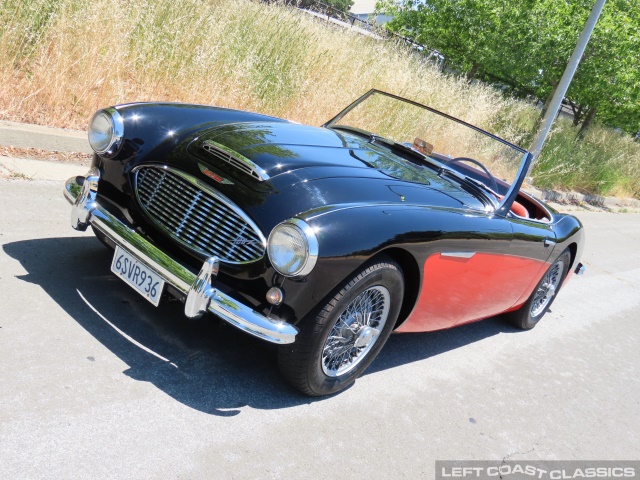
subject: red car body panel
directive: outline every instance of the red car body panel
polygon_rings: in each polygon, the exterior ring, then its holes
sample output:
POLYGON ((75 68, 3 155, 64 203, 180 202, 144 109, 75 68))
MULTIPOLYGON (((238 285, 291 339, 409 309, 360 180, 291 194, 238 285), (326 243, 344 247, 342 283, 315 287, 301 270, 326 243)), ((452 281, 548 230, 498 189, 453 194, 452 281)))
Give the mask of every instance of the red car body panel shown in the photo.
POLYGON ((546 262, 534 259, 491 253, 476 253, 470 258, 447 257, 439 253, 431 256, 426 260, 424 268, 424 282, 415 309, 408 319, 398 328, 397 332, 420 332, 438 330, 489 317, 522 305, 530 295, 548 266, 546 262))

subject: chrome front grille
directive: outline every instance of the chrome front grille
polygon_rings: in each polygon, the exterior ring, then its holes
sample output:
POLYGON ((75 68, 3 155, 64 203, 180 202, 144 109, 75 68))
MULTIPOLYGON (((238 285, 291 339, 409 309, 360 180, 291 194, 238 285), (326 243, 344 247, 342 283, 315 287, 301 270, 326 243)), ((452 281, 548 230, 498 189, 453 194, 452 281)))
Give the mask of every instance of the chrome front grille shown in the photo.
POLYGON ((259 260, 265 255, 266 240, 257 227, 237 206, 227 198, 191 175, 168 167, 150 166, 142 166, 135 171, 135 184, 138 201, 151 220, 164 231, 187 247, 206 256, 216 255, 222 262, 233 263, 246 263, 259 260))

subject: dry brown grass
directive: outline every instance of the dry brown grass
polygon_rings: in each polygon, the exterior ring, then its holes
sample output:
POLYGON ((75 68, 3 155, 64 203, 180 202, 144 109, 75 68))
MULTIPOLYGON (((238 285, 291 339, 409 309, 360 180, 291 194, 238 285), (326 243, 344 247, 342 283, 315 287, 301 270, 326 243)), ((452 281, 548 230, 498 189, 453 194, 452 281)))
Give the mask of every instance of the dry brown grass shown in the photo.
POLYGON ((373 87, 410 97, 489 128, 503 110, 531 108, 513 101, 507 106, 499 94, 487 87, 467 85, 463 80, 443 75, 400 47, 327 25, 299 11, 242 0, 142 0, 5 0, 0 15, 0 114, 3 118, 61 127, 84 128, 92 113, 102 106, 133 101, 162 100, 209 104, 259 111, 311 124, 323 123, 354 98, 373 87))
POLYGON ((578 131, 568 119, 561 119, 556 124, 553 132, 546 145, 535 172, 536 185, 544 188, 561 189, 568 187, 585 193, 640 198, 640 145, 628 136, 597 125, 591 128, 584 140, 578 143, 574 141, 578 131))
MULTIPOLYGON (((462 79, 442 74, 402 47, 334 27, 293 9, 246 0, 3 0, 0 6, 0 118, 59 127, 85 129, 92 112, 104 106, 135 101, 173 101, 208 104, 257 111, 315 125, 322 124, 353 99, 372 87, 409 97, 494 132, 516 143, 526 143, 538 111, 528 103, 504 98, 498 91, 484 85, 469 85, 462 79)), ((633 179, 640 185, 640 174, 633 179)))
POLYGON ((21 148, 9 146, 0 146, 0 156, 4 157, 19 158, 25 158, 43 160, 67 163, 84 164, 89 165, 92 155, 78 152, 71 152, 53 151, 34 148, 21 148))

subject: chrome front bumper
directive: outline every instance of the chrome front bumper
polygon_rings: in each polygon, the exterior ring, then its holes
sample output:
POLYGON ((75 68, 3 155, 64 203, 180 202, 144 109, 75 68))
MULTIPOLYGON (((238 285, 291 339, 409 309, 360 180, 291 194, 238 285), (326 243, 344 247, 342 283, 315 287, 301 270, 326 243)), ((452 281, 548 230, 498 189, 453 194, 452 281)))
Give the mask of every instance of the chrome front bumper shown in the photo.
POLYGON ((72 204, 71 224, 74 229, 84 231, 91 224, 155 272, 168 283, 185 295, 185 315, 190 318, 198 318, 208 310, 236 327, 254 336, 273 343, 282 344, 294 343, 298 329, 286 322, 267 317, 216 289, 214 284, 218 271, 218 258, 211 257, 205 261, 198 275, 163 252, 107 211, 97 202, 98 170, 93 167, 85 177, 73 177, 66 181, 64 193, 65 198, 72 204))

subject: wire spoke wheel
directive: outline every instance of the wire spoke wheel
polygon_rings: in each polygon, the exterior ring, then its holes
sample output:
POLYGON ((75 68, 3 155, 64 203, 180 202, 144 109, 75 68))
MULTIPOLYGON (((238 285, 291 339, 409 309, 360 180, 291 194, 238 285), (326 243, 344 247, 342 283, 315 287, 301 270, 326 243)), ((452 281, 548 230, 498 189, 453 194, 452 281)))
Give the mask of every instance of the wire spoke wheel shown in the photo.
POLYGON ((306 395, 317 396, 332 394, 348 388, 366 369, 380 352, 392 331, 400 314, 404 292, 404 277, 401 267, 391 258, 381 255, 371 260, 344 281, 332 294, 327 297, 319 309, 300 323, 300 331, 294 343, 280 346, 278 356, 280 370, 289 383, 306 395))
POLYGON ((380 286, 374 286, 360 293, 343 311, 339 316, 324 344, 322 352, 322 369, 327 376, 336 377, 347 373, 356 367, 374 345, 386 323, 390 307, 390 294, 386 287, 380 286))
POLYGON ((505 314, 506 318, 515 326, 521 329, 528 330, 534 327, 541 319, 549 309, 562 285, 571 264, 571 257, 570 250, 567 248, 559 255, 547 270, 525 303, 518 309, 505 314))
POLYGON ((531 316, 535 317, 542 313, 548 305, 549 305, 560 285, 565 266, 561 257, 550 268, 545 275, 542 281, 535 292, 533 300, 531 304, 531 316))

